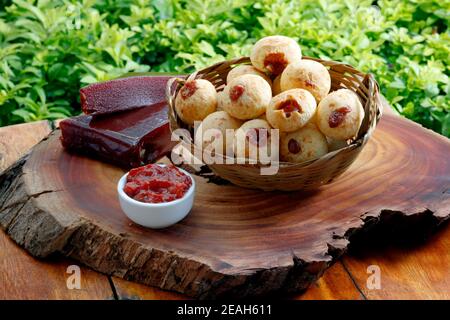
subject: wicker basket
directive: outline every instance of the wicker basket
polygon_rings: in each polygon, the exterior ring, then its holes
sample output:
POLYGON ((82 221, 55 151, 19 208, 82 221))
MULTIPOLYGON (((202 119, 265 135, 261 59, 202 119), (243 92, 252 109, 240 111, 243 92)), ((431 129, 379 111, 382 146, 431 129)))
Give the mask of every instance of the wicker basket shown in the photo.
MULTIPOLYGON (((322 185, 329 183, 344 172, 353 162, 369 139, 381 116, 381 104, 379 96, 379 87, 372 75, 362 73, 348 65, 332 61, 328 61, 307 57, 302 58, 318 61, 328 68, 331 78, 331 91, 343 88, 351 89, 357 93, 364 107, 365 115, 360 129, 355 139, 346 147, 329 153, 317 159, 301 163, 292 163, 280 162, 278 173, 274 175, 261 175, 260 165, 254 164, 213 164, 208 166, 215 174, 239 186, 267 190, 278 190, 289 191, 314 189, 322 185)), ((166 97, 168 102, 170 126, 172 131, 178 128, 190 129, 191 135, 188 142, 189 150, 194 153, 196 147, 192 140, 192 129, 180 120, 175 110, 175 97, 185 81, 200 78, 210 80, 219 92, 224 88, 228 72, 237 65, 244 64, 250 64, 250 59, 246 57, 218 63, 189 75, 186 79, 174 78, 170 79, 166 88, 166 97)))

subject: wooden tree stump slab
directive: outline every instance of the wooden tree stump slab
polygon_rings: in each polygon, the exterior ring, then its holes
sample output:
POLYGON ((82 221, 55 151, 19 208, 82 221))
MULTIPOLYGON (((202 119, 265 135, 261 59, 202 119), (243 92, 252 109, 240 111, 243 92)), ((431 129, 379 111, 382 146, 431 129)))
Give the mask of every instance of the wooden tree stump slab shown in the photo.
POLYGON ((408 226, 420 225, 425 221, 434 227, 447 220, 450 214, 450 141, 400 117, 385 115, 372 138, 350 169, 333 183, 313 192, 266 192, 210 183, 204 177, 196 177, 197 188, 195 205, 189 216, 178 224, 163 230, 149 230, 133 224, 121 211, 116 192, 116 183, 124 171, 94 160, 64 152, 59 142, 59 130, 35 147, 31 154, 23 158, 0 177, 0 224, 14 240, 35 256, 44 257, 56 252, 72 257, 100 272, 200 298, 243 297, 283 292, 297 292, 306 288, 314 281, 347 249, 349 242, 356 241, 377 225, 408 226))

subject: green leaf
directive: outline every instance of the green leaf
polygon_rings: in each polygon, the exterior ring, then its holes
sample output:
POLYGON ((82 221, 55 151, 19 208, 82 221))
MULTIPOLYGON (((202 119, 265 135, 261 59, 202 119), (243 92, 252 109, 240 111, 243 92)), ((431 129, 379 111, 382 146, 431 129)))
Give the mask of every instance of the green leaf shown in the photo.
POLYGON ((203 40, 199 43, 199 48, 201 51, 203 53, 211 57, 213 57, 217 54, 216 53, 212 45, 209 43, 203 40))
POLYGON ((26 122, 34 120, 32 114, 24 109, 17 109, 13 111, 12 110, 12 114, 20 118, 24 121, 26 122))

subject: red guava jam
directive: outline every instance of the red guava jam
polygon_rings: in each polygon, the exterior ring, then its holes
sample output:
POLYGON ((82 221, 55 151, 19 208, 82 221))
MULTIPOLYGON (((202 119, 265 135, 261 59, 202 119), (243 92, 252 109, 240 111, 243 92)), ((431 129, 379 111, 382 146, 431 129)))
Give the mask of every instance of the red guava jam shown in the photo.
POLYGON ((160 203, 173 201, 182 198, 192 185, 192 181, 190 177, 185 174, 173 165, 162 166, 155 164, 148 164, 148 165, 133 169, 128 174, 126 183, 123 190, 130 197, 138 201, 148 203, 160 203))
POLYGON ((268 53, 264 60, 264 65, 267 69, 271 73, 274 75, 278 75, 281 74, 286 67, 288 63, 288 62, 285 57, 284 53, 279 52, 279 53, 268 53))
POLYGON ((335 128, 339 126, 344 120, 347 114, 351 112, 353 110, 349 107, 345 106, 335 110, 330 114, 328 122, 330 128, 335 128))
POLYGON ((283 110, 287 118, 289 118, 290 117, 292 113, 296 111, 301 113, 302 112, 302 108, 301 107, 296 100, 292 99, 289 99, 282 102, 278 105, 278 109, 281 110, 283 110))
POLYGON ((294 139, 290 139, 288 142, 288 148, 289 152, 293 154, 297 154, 297 153, 301 152, 301 147, 299 143, 294 139))
POLYGON ((180 92, 182 98, 185 99, 189 98, 190 97, 196 92, 197 88, 196 82, 194 81, 187 81, 181 89, 180 92))
POLYGON ((230 98, 232 101, 236 101, 241 97, 245 90, 245 87, 241 85, 237 85, 233 87, 232 87, 229 94, 230 98))

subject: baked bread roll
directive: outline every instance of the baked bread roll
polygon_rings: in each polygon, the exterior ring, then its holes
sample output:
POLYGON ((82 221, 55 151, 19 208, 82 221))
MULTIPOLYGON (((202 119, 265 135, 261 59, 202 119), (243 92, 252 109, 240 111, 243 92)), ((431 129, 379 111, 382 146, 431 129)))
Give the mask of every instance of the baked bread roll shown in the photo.
POLYGON ((223 110, 224 98, 225 100, 224 94, 224 90, 217 92, 217 106, 216 111, 225 111, 223 110))
POLYGON ((275 76, 281 74, 287 65, 295 61, 301 60, 302 56, 300 47, 296 41, 288 37, 282 36, 269 36, 263 38, 256 42, 252 49, 250 57, 252 63, 254 67, 263 72, 266 72, 275 76))
POLYGON ((301 89, 290 89, 292 90, 285 91, 274 97, 272 99, 267 109, 266 114, 267 119, 271 126, 285 132, 290 132, 298 130, 312 119, 316 111, 316 102, 312 94, 305 90, 301 89))
POLYGON ((328 151, 327 139, 317 128, 314 124, 309 124, 298 130, 293 132, 280 134, 280 156, 282 161, 295 163, 299 163, 318 158, 326 154, 328 151))
POLYGON ((348 145, 346 140, 337 140, 327 137, 328 144, 328 148, 329 152, 334 151, 347 147, 348 145))
POLYGON ((357 134, 364 118, 364 110, 358 96, 352 91, 348 89, 339 89, 339 90, 332 92, 319 103, 317 113, 317 123, 322 133, 331 138, 337 140, 346 140, 355 137, 357 134))
POLYGON ((281 90, 284 91, 295 88, 299 88, 307 90, 313 95, 318 103, 329 93, 331 86, 331 78, 329 72, 321 63, 311 60, 299 60, 301 61, 296 61, 288 65, 281 76, 280 83, 281 90))
POLYGON ((217 93, 214 86, 209 81, 202 79, 188 80, 179 91, 175 100, 175 109, 178 115, 185 124, 193 125, 194 121, 200 121, 213 112, 216 111, 217 105, 217 93))
POLYGON ((238 119, 244 120, 256 118, 264 113, 272 97, 272 93, 270 85, 262 77, 251 74, 246 74, 233 79, 224 89, 220 99, 220 108, 224 110, 234 117, 238 119))

